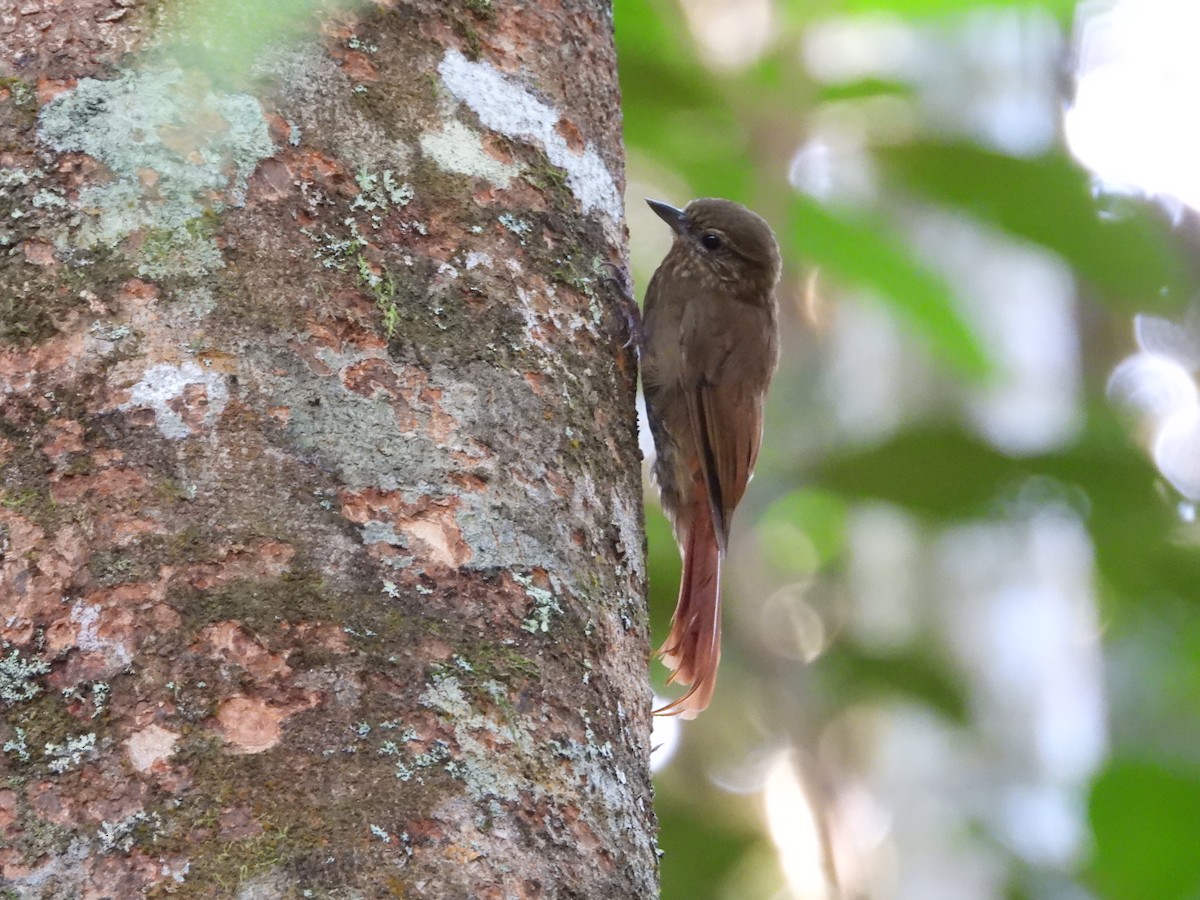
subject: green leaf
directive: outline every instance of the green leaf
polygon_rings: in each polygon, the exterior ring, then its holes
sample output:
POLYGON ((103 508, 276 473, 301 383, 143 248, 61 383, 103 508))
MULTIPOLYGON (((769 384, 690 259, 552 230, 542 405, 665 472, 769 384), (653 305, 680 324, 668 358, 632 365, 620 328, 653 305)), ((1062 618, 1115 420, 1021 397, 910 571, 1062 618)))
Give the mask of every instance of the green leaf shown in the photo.
POLYGON ((912 85, 903 82, 876 78, 869 78, 852 81, 821 85, 816 98, 823 102, 832 102, 880 97, 900 97, 909 98, 914 92, 912 85))
POLYGON ((1092 878, 1104 897, 1114 900, 1192 900, 1200 895, 1200 854, 1197 850, 1200 825, 1200 771, 1175 771, 1150 762, 1119 760, 1112 762, 1093 785, 1089 810, 1095 841, 1091 870, 1092 878))
POLYGON ((921 265, 902 244, 875 224, 834 211, 803 195, 796 195, 791 202, 788 240, 795 253, 839 277, 878 292, 912 329, 926 340, 936 356, 970 379, 978 382, 991 371, 991 363, 982 344, 960 314, 950 289, 941 278, 921 265))
POLYGON ((919 143, 878 150, 877 157, 899 186, 962 209, 1009 232, 1043 245, 1061 255, 1110 302, 1127 309, 1145 309, 1150 302, 1178 305, 1191 297, 1198 283, 1196 266, 1189 264, 1162 217, 1147 204, 1113 198, 1103 210, 1093 196, 1089 174, 1063 154, 1053 154, 1031 159, 1016 158, 964 144, 919 143))

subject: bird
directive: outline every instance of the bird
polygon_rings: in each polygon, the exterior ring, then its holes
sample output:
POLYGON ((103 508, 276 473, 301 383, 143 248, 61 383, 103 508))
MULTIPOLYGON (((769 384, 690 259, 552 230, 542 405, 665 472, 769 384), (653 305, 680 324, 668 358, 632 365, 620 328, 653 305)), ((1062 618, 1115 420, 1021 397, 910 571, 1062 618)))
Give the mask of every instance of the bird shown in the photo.
POLYGON ((673 244, 649 282, 643 306, 640 348, 643 393, 656 452, 653 476, 683 558, 680 590, 668 637, 657 653, 671 672, 668 682, 688 686, 687 693, 654 712, 692 720, 712 701, 720 655, 720 578, 733 512, 742 498, 754 468, 761 443, 765 395, 780 358, 776 289, 783 264, 777 240, 767 221, 741 204, 721 198, 700 198, 680 209, 661 201, 646 199, 649 206, 673 231, 673 244))

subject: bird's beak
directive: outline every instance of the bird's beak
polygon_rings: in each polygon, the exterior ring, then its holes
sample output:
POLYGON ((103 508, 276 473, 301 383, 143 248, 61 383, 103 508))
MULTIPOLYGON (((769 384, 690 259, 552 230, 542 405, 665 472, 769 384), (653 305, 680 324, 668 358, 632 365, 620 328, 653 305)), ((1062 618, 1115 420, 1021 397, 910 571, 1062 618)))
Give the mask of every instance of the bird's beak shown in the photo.
POLYGON ((685 233, 685 224, 684 211, 674 207, 664 202, 646 198, 646 201, 650 208, 671 227, 674 232, 681 235, 685 233))

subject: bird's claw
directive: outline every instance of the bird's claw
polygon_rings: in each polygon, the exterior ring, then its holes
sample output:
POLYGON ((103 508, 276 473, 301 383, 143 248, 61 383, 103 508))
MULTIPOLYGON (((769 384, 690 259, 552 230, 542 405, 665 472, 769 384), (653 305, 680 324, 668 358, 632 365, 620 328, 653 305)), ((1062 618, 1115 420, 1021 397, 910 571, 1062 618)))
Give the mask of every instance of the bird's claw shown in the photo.
POLYGON ((605 261, 601 266, 603 273, 600 277, 601 282, 610 290, 616 294, 625 323, 628 337, 622 349, 634 348, 640 351, 642 339, 641 316, 633 292, 631 279, 627 269, 614 263, 605 261))

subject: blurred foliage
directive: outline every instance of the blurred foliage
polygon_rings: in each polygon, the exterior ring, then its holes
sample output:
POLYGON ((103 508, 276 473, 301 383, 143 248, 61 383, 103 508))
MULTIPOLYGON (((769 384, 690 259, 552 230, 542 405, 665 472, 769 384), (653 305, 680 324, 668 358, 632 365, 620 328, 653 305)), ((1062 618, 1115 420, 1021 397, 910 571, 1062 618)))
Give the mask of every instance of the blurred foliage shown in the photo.
POLYGON ((800 488, 775 500, 760 519, 764 553, 775 571, 795 576, 810 574, 835 561, 844 546, 846 518, 845 504, 842 498, 831 492, 800 488))
POLYGON ((822 662, 821 673, 825 690, 849 703, 861 700, 899 697, 920 702, 953 722, 962 723, 967 720, 967 702, 962 685, 956 681, 944 655, 933 645, 915 645, 902 652, 885 654, 869 650, 848 641, 842 643, 822 662))
POLYGON ((1190 900, 1200 895, 1200 855, 1197 851, 1197 825, 1200 821, 1200 771, 1180 771, 1160 763, 1136 760, 1115 761, 1094 783, 1090 811, 1096 843, 1095 881, 1106 896, 1121 900, 1139 900, 1152 897, 1158 900, 1190 900))
MULTIPOLYGON (((874 12, 890 12, 918 19, 922 17, 959 13, 963 12, 966 7, 973 5, 984 5, 966 3, 962 0, 846 0, 843 7, 845 11, 853 13, 874 12)), ((1006 7, 1023 8, 1034 7, 1069 17, 1074 9, 1074 0, 992 0, 987 5, 995 8, 1006 7)))
MULTIPOLYGON (((679 7, 670 0, 617 0, 614 10, 629 153, 685 181, 692 196, 725 196, 745 202, 773 220, 790 264, 819 269, 822 282, 877 300, 940 365, 941 377, 960 389, 987 383, 996 373, 988 340, 971 325, 951 287, 913 247, 903 213, 915 206, 941 209, 1048 251, 1069 265, 1079 287, 1084 329, 1085 421, 1073 439, 1052 451, 1019 457, 1002 453, 951 413, 908 422, 867 446, 835 439, 827 422, 808 420, 814 436, 793 448, 766 450, 751 495, 767 496, 760 509, 741 512, 734 530, 755 528, 762 567, 781 584, 803 578, 836 585, 844 574, 847 517, 861 504, 885 504, 934 529, 1017 514, 1031 503, 1064 507, 1084 523, 1094 550, 1106 650, 1112 657, 1110 758, 1090 789, 1091 856, 1066 875, 1104 899, 1200 898, 1200 742, 1168 735, 1200 735, 1200 541, 1131 432, 1102 398, 1104 377, 1131 344, 1116 347, 1131 310, 1168 313, 1196 297, 1200 274, 1164 216, 1149 204, 1096 196, 1090 175, 1061 148, 1029 157, 1006 155, 930 125, 870 146, 870 162, 879 177, 873 202, 843 208, 797 192, 787 182, 790 157, 807 137, 810 120, 823 105, 888 98, 909 103, 912 85, 886 78, 815 84, 797 48, 806 30, 836 15, 884 14, 905 25, 941 28, 977 8, 1036 8, 1069 29, 1075 5, 1067 0, 977 3, 966 0, 797 0, 776 4, 776 34, 763 53, 741 70, 707 65, 679 7)), ((895 652, 880 652, 836 631, 806 681, 800 667, 776 665, 732 634, 716 703, 734 711, 727 722, 713 709, 691 728, 703 729, 659 780, 664 898, 747 897, 735 887, 739 862, 756 842, 741 819, 698 804, 705 768, 746 724, 737 717, 780 684, 803 695, 808 727, 865 697, 903 696, 955 727, 971 728, 971 709, 958 673, 930 635, 920 635, 895 652)), ((663 639, 678 582, 678 555, 666 521, 652 510, 647 520, 653 636, 663 639)), ((1011 896, 1080 896, 1039 889, 1042 880, 1012 859, 1011 896)), ((799 426, 786 422, 767 427, 793 435, 799 426)), ((792 401, 797 392, 777 385, 774 391, 792 401)))
POLYGON ((907 250, 881 228, 835 212, 813 200, 798 194, 791 202, 791 217, 785 239, 793 248, 799 248, 807 259, 832 273, 873 289, 887 299, 910 326, 929 340, 938 356, 950 363, 964 375, 975 379, 987 373, 990 367, 983 346, 958 312, 949 288, 941 278, 913 258, 911 250, 907 250))
POLYGON ((661 891, 663 897, 705 897, 720 882, 723 875, 738 865, 739 861, 763 839, 752 829, 705 815, 705 808, 698 806, 669 806, 659 809, 660 835, 659 846, 666 859, 680 859, 681 865, 663 865, 661 891), (705 852, 701 854, 695 852, 696 845, 704 846, 705 852))
POLYGON ((1094 541, 1097 567, 1120 596, 1132 597, 1161 592, 1188 597, 1200 583, 1200 554, 1193 545, 1176 540, 1181 527, 1176 512, 1151 491, 1155 476, 1152 464, 1118 430, 1114 419, 1104 419, 1065 449, 1023 460, 1006 456, 964 432, 947 429, 914 428, 879 446, 829 459, 816 476, 847 498, 880 499, 938 521, 958 520, 1001 511, 1006 499, 1017 495, 1026 484, 1040 478, 1069 505, 1073 496, 1086 499, 1086 508, 1079 509, 1094 541))
POLYGON ((1165 217, 1148 205, 1111 199, 1099 206, 1086 173, 1065 154, 1049 154, 1035 159, 1019 159, 967 145, 913 142, 876 153, 899 188, 915 191, 934 201, 958 207, 984 221, 1057 252, 1104 294, 1106 301, 1137 310, 1148 296, 1159 296, 1159 308, 1179 308, 1198 287, 1194 263, 1174 248, 1165 217))

